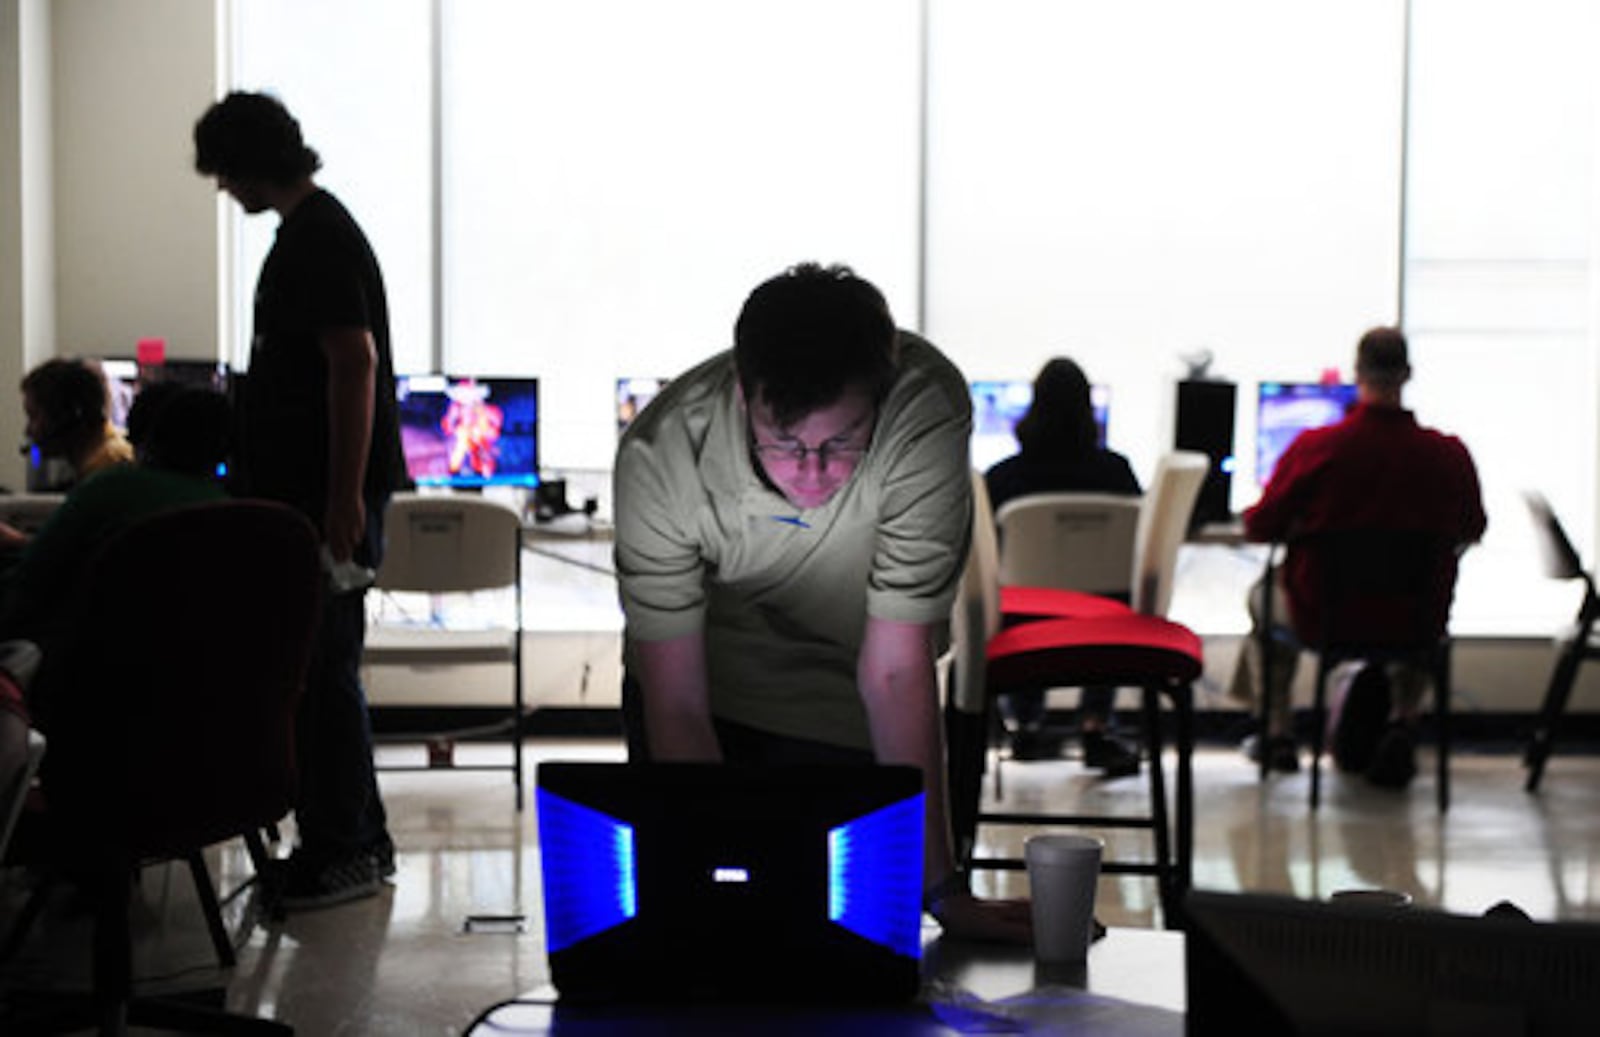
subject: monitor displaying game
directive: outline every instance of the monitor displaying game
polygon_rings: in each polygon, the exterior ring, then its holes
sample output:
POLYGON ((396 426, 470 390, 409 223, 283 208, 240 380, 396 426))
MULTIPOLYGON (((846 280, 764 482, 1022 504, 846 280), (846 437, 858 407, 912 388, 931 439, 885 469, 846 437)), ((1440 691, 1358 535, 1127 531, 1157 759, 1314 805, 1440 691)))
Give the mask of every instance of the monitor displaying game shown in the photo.
MULTIPOLYGON (((973 430, 971 444, 971 465, 981 472, 1018 451, 1018 445, 1013 432, 1016 423, 1027 411, 1032 395, 1032 380, 981 380, 971 382, 969 387, 973 410, 973 430)), ((1103 448, 1106 444, 1110 399, 1110 387, 1102 385, 1092 385, 1091 400, 1099 435, 1099 443, 1103 448)))
POLYGON ((102 359, 97 362, 107 386, 108 396, 107 418, 118 428, 125 430, 128 412, 139 387, 139 371, 137 362, 131 359, 102 359))
POLYGON ((442 375, 415 375, 396 378, 402 444, 410 477, 420 487, 480 488, 486 486, 538 486, 538 379, 442 375))
POLYGON ((225 395, 229 393, 232 375, 229 365, 224 362, 186 359, 166 359, 162 363, 142 365, 133 358, 101 358, 90 362, 99 368, 107 384, 108 396, 108 418, 117 428, 125 430, 127 418, 133 400, 143 386, 156 381, 174 381, 184 385, 213 390, 225 395))
POLYGON ((1357 398, 1354 384, 1329 383, 1261 382, 1258 388, 1256 435, 1256 477, 1258 485, 1266 487, 1279 459, 1292 441, 1304 430, 1322 427, 1340 421, 1357 398))
POLYGON ((671 380, 663 377, 618 377, 616 384, 616 402, 617 430, 619 437, 632 421, 671 380))

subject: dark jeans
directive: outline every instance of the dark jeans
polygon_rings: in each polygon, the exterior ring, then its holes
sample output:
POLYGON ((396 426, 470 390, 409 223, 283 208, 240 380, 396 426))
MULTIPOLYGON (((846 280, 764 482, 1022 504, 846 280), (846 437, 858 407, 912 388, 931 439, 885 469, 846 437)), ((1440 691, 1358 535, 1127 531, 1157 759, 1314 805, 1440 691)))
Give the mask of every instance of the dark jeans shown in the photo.
MULTIPOLYGON (((768 766, 811 765, 858 765, 875 763, 874 754, 869 750, 852 748, 771 733, 714 717, 713 724, 725 761, 730 764, 768 766)), ((634 677, 625 671, 622 689, 622 708, 625 738, 630 763, 651 763, 645 728, 641 688, 634 677)))
MULTIPOLYGON (((298 785, 295 809, 301 851, 316 862, 333 861, 387 842, 386 811, 377 785, 369 711, 359 669, 364 645, 366 622, 364 591, 336 594, 325 590, 320 623, 296 726, 298 785)), ((381 560, 383 506, 368 503, 368 534, 360 556, 381 560)))
MULTIPOLYGON (((1041 727, 1045 721, 1047 709, 1046 699, 1048 688, 1029 688, 1000 695, 1002 712, 1020 729, 1041 727)), ((1080 721, 1087 719, 1100 721, 1100 728, 1110 729, 1116 691, 1115 686, 1086 686, 1081 688, 1078 709, 1080 721)))

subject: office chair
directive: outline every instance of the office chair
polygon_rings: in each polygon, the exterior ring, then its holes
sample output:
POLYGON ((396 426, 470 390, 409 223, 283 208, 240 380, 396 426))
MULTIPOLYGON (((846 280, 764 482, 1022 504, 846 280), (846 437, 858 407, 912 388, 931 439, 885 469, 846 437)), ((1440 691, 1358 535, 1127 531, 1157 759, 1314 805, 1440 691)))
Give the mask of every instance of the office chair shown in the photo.
POLYGON ((977 831, 982 824, 1132 828, 1150 830, 1154 847, 1153 860, 1106 860, 1104 872, 1146 874, 1156 878, 1167 924, 1178 926, 1182 896, 1190 881, 1192 853, 1193 682, 1202 670, 1200 638, 1181 625, 1124 608, 1121 612, 1022 622, 1001 628, 998 546, 982 475, 973 472, 974 514, 972 541, 952 620, 953 641, 945 709, 951 811, 959 861, 968 869, 1022 870, 1022 857, 980 857, 975 852, 977 831), (980 811, 981 779, 995 696, 1013 688, 1086 684, 1138 687, 1142 692, 1144 742, 1149 761, 1150 811, 1141 817, 980 811), (1176 810, 1168 811, 1160 701, 1164 695, 1172 703, 1175 720, 1176 810))
POLYGON ((0 731, 14 726, 23 739, 18 759, 5 761, 11 773, 0 773, 0 861, 4 860, 7 848, 46 750, 47 742, 43 734, 14 714, 0 712, 0 731))
POLYGON ((1374 665, 1400 661, 1426 670, 1433 681, 1437 750, 1437 801, 1440 812, 1448 810, 1451 703, 1451 639, 1447 628, 1456 575, 1457 545, 1447 537, 1429 532, 1366 529, 1324 532, 1303 536, 1290 543, 1293 551, 1310 553, 1318 575, 1317 618, 1295 620, 1295 633, 1303 645, 1319 655, 1314 694, 1310 804, 1313 810, 1320 806, 1321 762, 1326 736, 1326 690, 1329 676, 1343 662, 1361 660, 1374 665))
POLYGON ((1536 723, 1524 751, 1523 762, 1528 771, 1525 786, 1526 792, 1537 792, 1548 760, 1553 750, 1556 732, 1582 663, 1600 657, 1600 642, 1595 635, 1596 620, 1600 617, 1600 599, 1592 574, 1583 567, 1578 553, 1553 510, 1542 494, 1532 491, 1524 495, 1537 532, 1546 576, 1552 579, 1581 581, 1583 596, 1573 623, 1558 636, 1556 657, 1536 723))
MULTIPOLYGON (((233 965, 233 953, 202 853, 206 847, 273 825, 290 811, 294 781, 293 721, 313 642, 322 592, 317 535, 305 517, 285 506, 258 501, 231 500, 187 506, 140 520, 107 541, 85 571, 66 645, 47 653, 33 689, 36 713, 51 742, 41 775, 45 806, 37 821, 47 875, 72 881, 87 893, 94 910, 92 995, 43 1005, 50 1025, 101 1026, 104 1033, 120 1033, 129 1024, 203 1033, 293 1033, 283 1022, 230 1014, 191 1002, 133 995, 130 879, 146 862, 187 861, 213 942, 224 965, 233 965)), ((20 942, 42 902, 42 887, 17 922, 11 942, 20 942)))
MULTIPOLYGON (((460 663, 506 664, 511 674, 510 706, 508 719, 486 733, 506 733, 511 743, 511 763, 456 763, 453 753, 433 756, 421 764, 387 763, 380 770, 424 770, 445 767, 460 770, 511 770, 517 810, 524 808, 522 726, 525 713, 522 655, 521 519, 514 507, 473 495, 400 493, 391 498, 385 518, 386 546, 375 584, 382 591, 423 593, 432 596, 511 588, 514 598, 511 626, 476 630, 452 630, 433 607, 425 629, 375 624, 369 633, 364 652, 364 665, 395 665, 420 669, 460 663)), ((475 731, 430 732, 428 740, 448 744, 465 735, 485 732, 475 731)))

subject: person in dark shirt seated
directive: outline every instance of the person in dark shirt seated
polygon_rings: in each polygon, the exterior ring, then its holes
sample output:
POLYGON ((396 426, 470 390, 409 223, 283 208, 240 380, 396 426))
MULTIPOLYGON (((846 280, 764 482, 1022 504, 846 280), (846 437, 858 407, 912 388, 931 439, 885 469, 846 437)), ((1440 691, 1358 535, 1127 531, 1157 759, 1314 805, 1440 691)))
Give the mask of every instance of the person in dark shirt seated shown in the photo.
POLYGON ((48 733, 48 711, 40 701, 45 695, 51 646, 65 633, 66 611, 84 567, 100 545, 138 519, 187 504, 220 499, 226 496, 216 474, 227 455, 230 419, 228 402, 219 392, 158 382, 139 393, 128 419, 129 435, 137 456, 137 463, 112 466, 79 483, 29 542, 17 564, 0 585, 0 640, 20 639, 33 642, 42 650, 45 662, 28 696, 36 725, 48 733))
MULTIPOLYGON (((986 487, 995 513, 1008 501, 1031 494, 1050 492, 1084 492, 1138 495, 1143 491, 1125 456, 1101 447, 1091 400, 1090 382, 1079 365, 1067 357, 1048 360, 1035 378, 1031 405, 1014 429, 1020 452, 995 464, 985 474, 986 487)), ((1085 765, 1113 777, 1138 773, 1139 752, 1110 734, 1115 687, 1097 686, 1083 688, 1079 705, 1079 729, 1085 765)), ((1045 688, 1003 695, 1000 705, 1010 722, 1013 757, 1024 761, 1059 755, 1061 738, 1045 729, 1045 688)))

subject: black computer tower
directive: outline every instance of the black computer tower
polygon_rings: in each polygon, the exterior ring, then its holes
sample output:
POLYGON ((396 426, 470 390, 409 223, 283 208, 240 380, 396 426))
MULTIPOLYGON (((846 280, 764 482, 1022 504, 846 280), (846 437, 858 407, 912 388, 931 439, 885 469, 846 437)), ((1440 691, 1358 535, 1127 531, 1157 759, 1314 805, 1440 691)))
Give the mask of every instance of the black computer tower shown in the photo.
POLYGON ((1237 387, 1232 382, 1184 380, 1177 383, 1175 432, 1174 443, 1176 449, 1203 452, 1210 458, 1209 470, 1200 491, 1191 520, 1191 529, 1207 523, 1226 521, 1231 518, 1230 495, 1234 453, 1234 430, 1237 387))

